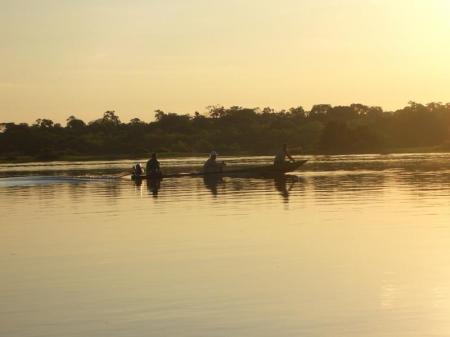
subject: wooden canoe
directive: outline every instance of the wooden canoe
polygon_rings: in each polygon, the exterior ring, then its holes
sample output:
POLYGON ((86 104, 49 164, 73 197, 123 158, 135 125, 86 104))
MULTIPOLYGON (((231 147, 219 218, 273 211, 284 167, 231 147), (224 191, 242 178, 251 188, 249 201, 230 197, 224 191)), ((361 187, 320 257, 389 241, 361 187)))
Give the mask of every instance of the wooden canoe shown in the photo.
POLYGON ((233 168, 226 169, 221 172, 199 172, 183 173, 163 174, 154 176, 150 176, 144 175, 138 176, 132 175, 131 178, 132 180, 155 179, 184 177, 207 176, 237 177, 256 177, 254 176, 263 177, 274 177, 282 175, 286 173, 294 171, 308 161, 306 160, 301 160, 292 163, 288 162, 281 166, 268 165, 233 168))

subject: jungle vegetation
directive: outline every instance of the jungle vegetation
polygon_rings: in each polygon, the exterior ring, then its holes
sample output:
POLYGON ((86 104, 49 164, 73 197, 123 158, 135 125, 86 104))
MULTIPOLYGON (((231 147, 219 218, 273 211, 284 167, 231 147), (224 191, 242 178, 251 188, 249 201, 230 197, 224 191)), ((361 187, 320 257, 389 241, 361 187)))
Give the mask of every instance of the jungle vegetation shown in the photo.
POLYGON ((133 157, 144 156, 155 151, 161 153, 206 153, 213 149, 223 154, 272 154, 284 143, 288 143, 293 153, 328 154, 369 153, 385 153, 409 148, 450 150, 450 104, 435 103, 423 104, 410 102, 406 107, 395 111, 383 111, 380 107, 357 104, 347 106, 315 105, 308 112, 300 106, 278 111, 268 107, 262 109, 257 108, 209 106, 206 114, 180 114, 156 110, 153 122, 145 122, 135 117, 125 124, 114 111, 106 111, 101 118, 87 123, 74 116, 68 117, 65 126, 45 118, 39 119, 32 125, 24 123, 0 123, 0 157, 6 160, 13 160, 23 156, 43 160, 51 160, 73 156, 112 156, 133 157))

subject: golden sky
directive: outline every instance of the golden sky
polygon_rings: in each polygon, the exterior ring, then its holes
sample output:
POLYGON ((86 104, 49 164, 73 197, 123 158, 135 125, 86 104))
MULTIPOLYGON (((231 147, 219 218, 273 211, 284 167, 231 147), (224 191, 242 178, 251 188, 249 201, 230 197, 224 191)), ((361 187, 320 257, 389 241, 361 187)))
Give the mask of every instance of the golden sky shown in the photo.
POLYGON ((0 121, 32 121, 42 116, 62 123, 71 113, 87 121, 101 116, 105 110, 115 110, 124 122, 136 116, 147 121, 152 120, 155 109, 183 113, 204 112, 206 106, 215 104, 286 108, 299 105, 309 108, 316 103, 342 104, 359 103, 381 106, 386 109, 401 108, 410 100, 426 103, 432 101, 450 102, 450 0, 168 0, 0 0, 0 121))

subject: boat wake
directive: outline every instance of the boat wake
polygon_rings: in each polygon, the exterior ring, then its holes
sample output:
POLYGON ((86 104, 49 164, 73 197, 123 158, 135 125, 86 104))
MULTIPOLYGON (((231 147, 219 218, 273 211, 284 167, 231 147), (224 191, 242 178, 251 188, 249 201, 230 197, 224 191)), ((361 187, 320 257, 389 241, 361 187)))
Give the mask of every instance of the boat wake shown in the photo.
POLYGON ((100 176, 95 176, 20 176, 0 178, 0 187, 28 186, 44 185, 67 184, 76 184, 88 182, 117 180, 119 177, 112 175, 104 175, 100 176))

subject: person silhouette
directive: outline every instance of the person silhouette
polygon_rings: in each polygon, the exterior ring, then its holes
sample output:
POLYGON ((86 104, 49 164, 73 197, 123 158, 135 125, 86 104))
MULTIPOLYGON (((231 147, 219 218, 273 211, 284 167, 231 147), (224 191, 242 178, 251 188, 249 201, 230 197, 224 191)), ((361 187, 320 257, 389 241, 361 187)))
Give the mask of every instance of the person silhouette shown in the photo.
POLYGON ((159 160, 158 162, 157 157, 156 153, 152 153, 151 158, 147 161, 146 168, 146 172, 147 178, 159 178, 162 176, 159 160))
POLYGON ((274 166, 283 166, 286 162, 286 157, 289 158, 290 163, 291 162, 295 162, 295 160, 289 153, 287 149, 287 144, 283 144, 280 150, 276 155, 274 159, 274 166))
POLYGON ((217 162, 216 160, 218 155, 216 151, 212 151, 207 161, 204 163, 203 168, 203 172, 206 173, 218 173, 223 171, 223 168, 226 164, 223 162, 217 162))

